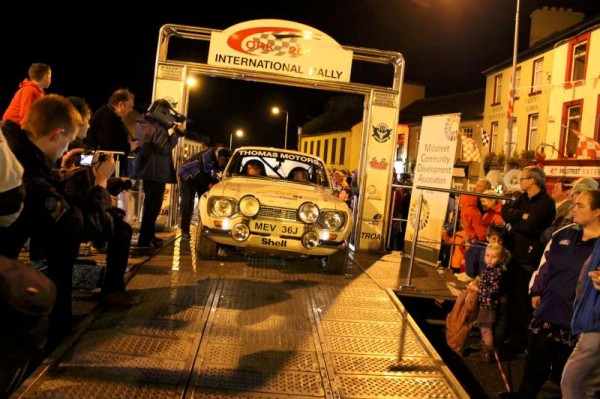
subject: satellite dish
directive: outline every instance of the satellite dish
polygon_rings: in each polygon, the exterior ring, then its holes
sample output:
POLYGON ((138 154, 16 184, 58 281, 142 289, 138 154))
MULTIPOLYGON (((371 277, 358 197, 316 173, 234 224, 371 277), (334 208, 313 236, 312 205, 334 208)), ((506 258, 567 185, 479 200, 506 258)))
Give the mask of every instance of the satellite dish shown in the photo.
POLYGON ((519 191, 520 189, 520 178, 522 171, 518 169, 512 169, 508 171, 504 177, 505 186, 508 192, 509 191, 519 191))
POLYGON ((493 188, 500 186, 504 186, 504 178, 502 172, 501 172, 497 170, 490 170, 485 177, 486 180, 490 182, 493 188))

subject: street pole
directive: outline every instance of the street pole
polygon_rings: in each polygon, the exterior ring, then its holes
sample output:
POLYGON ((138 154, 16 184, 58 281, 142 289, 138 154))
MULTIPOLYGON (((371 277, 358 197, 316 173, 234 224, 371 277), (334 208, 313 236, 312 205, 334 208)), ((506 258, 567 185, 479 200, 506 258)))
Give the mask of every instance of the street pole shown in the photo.
MULTIPOLYGON (((510 158, 512 154, 513 133, 514 117, 513 118, 514 110, 514 102, 516 86, 516 70, 518 47, 518 32, 520 8, 520 0, 516 0, 516 10, 515 17, 514 38, 513 52, 512 69, 512 76, 510 90, 509 101, 507 113, 507 135, 505 144, 506 148, 506 159, 510 158)), ((505 162, 504 172, 508 171, 508 162, 505 162)))
POLYGON ((232 145, 233 131, 230 135, 230 142, 229 149, 231 152, 232 148, 232 145))
POLYGON ((287 149, 288 130, 288 122, 289 112, 287 111, 282 111, 286 113, 285 128, 284 148, 285 149, 287 149))

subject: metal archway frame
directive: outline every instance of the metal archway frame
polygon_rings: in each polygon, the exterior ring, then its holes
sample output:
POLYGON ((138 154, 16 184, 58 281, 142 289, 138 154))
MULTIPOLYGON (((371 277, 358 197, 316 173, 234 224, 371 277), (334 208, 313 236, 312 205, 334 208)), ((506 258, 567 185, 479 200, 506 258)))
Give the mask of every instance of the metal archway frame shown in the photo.
MULTIPOLYGON (((180 112, 187 113, 189 94, 185 81, 189 75, 201 75, 264 83, 268 83, 313 89, 333 91, 364 95, 366 104, 363 117, 363 126, 358 171, 360 178, 359 193, 366 193, 367 183, 366 175, 368 142, 375 98, 383 96, 391 96, 395 99, 393 105, 395 118, 392 127, 397 126, 400 100, 400 93, 403 80, 405 62, 400 53, 380 50, 342 45, 341 48, 352 51, 352 61, 390 65, 393 69, 393 77, 389 86, 370 85, 362 83, 326 81, 294 77, 272 73, 213 66, 206 63, 172 60, 168 58, 169 47, 172 38, 210 42, 212 33, 223 31, 209 28, 170 24, 160 27, 153 85, 153 100, 158 98, 157 83, 167 75, 169 80, 174 81, 179 80, 178 94, 181 99, 180 112)), ((383 250, 387 241, 387 225, 390 221, 389 215, 391 208, 390 204, 393 176, 393 162, 389 162, 386 189, 382 191, 378 201, 383 201, 385 221, 382 225, 378 248, 371 248, 383 250)), ((355 209, 355 247, 359 248, 361 238, 364 202, 366 195, 360 195, 358 205, 355 209)), ((175 185, 170 194, 168 226, 175 226, 178 204, 179 188, 175 185)), ((393 147, 389 154, 383 154, 393 161, 394 153, 393 147)), ((178 160, 179 145, 175 152, 178 160)))

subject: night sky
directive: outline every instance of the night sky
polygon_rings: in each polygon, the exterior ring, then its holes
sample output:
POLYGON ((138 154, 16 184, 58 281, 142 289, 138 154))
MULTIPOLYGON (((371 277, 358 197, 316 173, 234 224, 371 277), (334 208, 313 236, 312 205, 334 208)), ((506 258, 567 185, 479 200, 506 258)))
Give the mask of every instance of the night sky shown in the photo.
MULTIPOLYGON (((13 15, 6 14, 0 28, 2 40, 0 63, 0 112, 4 111, 31 63, 46 62, 53 68, 53 82, 47 92, 85 97, 94 110, 106 102, 111 93, 119 87, 127 87, 136 94, 136 110, 143 111, 150 103, 159 28, 166 23, 221 29, 249 20, 271 18, 299 22, 323 31, 340 44, 401 52, 406 62, 405 81, 425 84, 428 97, 484 88, 485 81, 481 71, 512 57, 516 0, 288 0, 284 1, 211 2, 211 12, 204 8, 209 2, 198 2, 190 8, 187 2, 171 1, 156 7, 126 11, 105 2, 87 2, 78 9, 50 2, 13 15), (79 16, 67 18, 66 14, 79 16)), ((234 140, 234 144, 283 146, 284 117, 271 115, 270 108, 276 104, 289 111, 289 147, 295 147, 297 126, 322 113, 328 100, 339 93, 204 77, 199 90, 191 98, 189 116, 192 120, 188 128, 210 137, 212 142, 228 143, 230 133, 240 127, 246 132, 246 137, 234 140)), ((527 47, 530 13, 542 5, 570 7, 589 16, 600 13, 600 0, 521 0, 520 31, 520 51, 527 47)))

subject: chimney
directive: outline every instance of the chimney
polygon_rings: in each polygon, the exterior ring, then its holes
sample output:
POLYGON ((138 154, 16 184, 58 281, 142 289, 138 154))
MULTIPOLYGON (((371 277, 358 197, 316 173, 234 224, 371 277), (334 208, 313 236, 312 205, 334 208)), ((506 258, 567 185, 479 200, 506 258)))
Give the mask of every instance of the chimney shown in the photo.
POLYGON ((571 8, 543 7, 532 12, 530 16, 531 20, 531 24, 529 45, 530 47, 554 33, 564 30, 581 22, 585 16, 583 13, 578 12, 574 12, 571 8))

